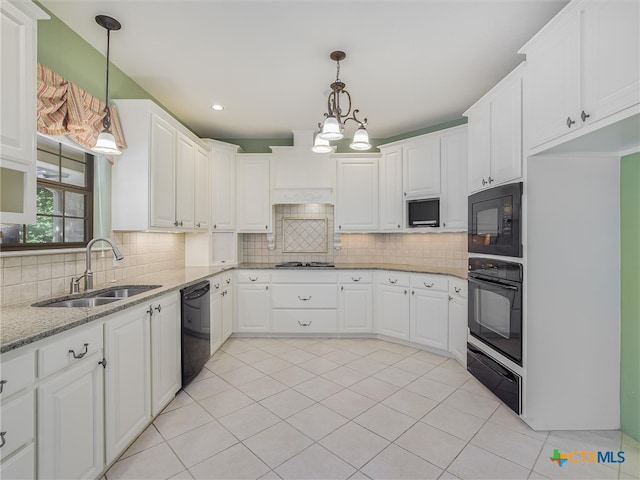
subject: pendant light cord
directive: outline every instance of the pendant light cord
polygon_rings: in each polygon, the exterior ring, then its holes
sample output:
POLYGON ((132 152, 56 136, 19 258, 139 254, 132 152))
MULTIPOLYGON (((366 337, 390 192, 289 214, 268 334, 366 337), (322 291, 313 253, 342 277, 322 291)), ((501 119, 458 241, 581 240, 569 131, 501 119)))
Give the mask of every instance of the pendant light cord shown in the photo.
POLYGON ((106 103, 104 111, 105 115, 103 119, 103 127, 106 131, 110 129, 110 120, 109 97, 109 81, 110 59, 110 34, 111 30, 107 27, 107 52, 106 59, 107 63, 106 70, 106 88, 105 103, 106 103))

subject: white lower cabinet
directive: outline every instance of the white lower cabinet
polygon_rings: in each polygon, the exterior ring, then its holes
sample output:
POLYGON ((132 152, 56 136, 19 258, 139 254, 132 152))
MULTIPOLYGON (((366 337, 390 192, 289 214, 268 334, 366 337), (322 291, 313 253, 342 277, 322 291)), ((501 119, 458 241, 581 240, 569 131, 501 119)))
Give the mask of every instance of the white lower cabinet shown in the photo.
POLYGON ((338 305, 338 332, 361 333, 371 333, 373 330, 373 274, 370 272, 352 271, 354 272, 341 272, 339 275, 339 284, 340 282, 338 305))
POLYGON ((97 478, 104 468, 104 367, 97 362, 103 361, 102 348, 92 355, 76 359, 76 364, 40 384, 37 395, 38 405, 38 478, 55 479, 89 479, 97 478))
POLYGON ((411 332, 410 340, 415 343, 445 351, 448 349, 448 280, 446 276, 438 275, 412 275, 410 280, 411 288, 410 315, 411 332))
POLYGON ((466 361, 468 321, 467 298, 467 282, 460 279, 451 279, 449 282, 449 293, 448 297, 449 301, 449 350, 462 366, 466 368, 466 361))
POLYGON ((210 304, 210 354, 213 355, 223 343, 222 336, 223 312, 223 299, 219 276, 211 279, 210 304))
POLYGON ((409 275, 405 274, 399 274, 395 272, 382 272, 379 278, 376 290, 376 332, 387 336, 405 340, 410 340, 409 297, 409 275))
POLYGON ((235 313, 236 331, 241 332, 267 332, 271 330, 271 293, 269 289, 270 276, 269 273, 263 270, 246 270, 238 272, 237 279, 235 313))
POLYGON ((211 279, 211 355, 229 338, 233 331, 233 275, 231 271, 223 274, 220 274, 211 279))
POLYGON ((107 363, 105 370, 105 413, 106 463, 108 464, 118 456, 132 442, 151 420, 150 382, 150 334, 149 307, 143 306, 126 310, 105 321, 105 356, 107 363))
POLYGON ((0 466, 0 478, 15 480, 32 480, 36 478, 35 473, 35 449, 33 443, 31 443, 8 460, 3 462, 0 466))
POLYGON ((174 293, 156 299, 150 306, 151 314, 151 412, 154 417, 170 402, 181 387, 181 325, 180 298, 179 293, 174 293))

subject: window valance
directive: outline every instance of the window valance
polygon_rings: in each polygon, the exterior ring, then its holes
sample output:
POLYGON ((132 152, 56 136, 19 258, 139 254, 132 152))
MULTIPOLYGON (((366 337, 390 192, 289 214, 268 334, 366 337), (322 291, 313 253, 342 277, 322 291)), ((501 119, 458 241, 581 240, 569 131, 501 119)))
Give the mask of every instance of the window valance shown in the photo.
MULTIPOLYGON (((103 129, 102 121, 104 117, 105 102, 85 91, 42 64, 38 64, 37 105, 37 131, 51 136, 66 135, 75 142, 89 149, 93 147, 99 134, 103 129)), ((115 138, 118 147, 122 150, 127 148, 117 111, 114 107, 110 105, 111 125, 111 131, 115 138)))

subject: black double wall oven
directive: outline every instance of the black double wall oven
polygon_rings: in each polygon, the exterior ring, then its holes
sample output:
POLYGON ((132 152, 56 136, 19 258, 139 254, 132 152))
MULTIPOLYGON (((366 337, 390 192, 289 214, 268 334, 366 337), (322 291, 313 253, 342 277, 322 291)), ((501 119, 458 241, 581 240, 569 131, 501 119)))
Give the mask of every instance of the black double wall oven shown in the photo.
POLYGON ((468 284, 468 325, 471 338, 467 345, 467 370, 519 415, 521 411, 521 377, 506 365, 510 362, 523 367, 523 265, 516 259, 522 256, 521 234, 522 216, 521 212, 522 182, 493 188, 469 196, 468 250, 470 254, 484 254, 492 257, 470 256, 469 261, 468 284))

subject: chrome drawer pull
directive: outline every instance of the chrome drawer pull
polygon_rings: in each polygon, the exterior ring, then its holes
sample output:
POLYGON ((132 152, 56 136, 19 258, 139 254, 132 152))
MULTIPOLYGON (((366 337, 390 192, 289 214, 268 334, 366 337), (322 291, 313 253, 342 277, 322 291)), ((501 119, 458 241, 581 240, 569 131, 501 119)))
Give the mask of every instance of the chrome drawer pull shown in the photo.
POLYGON ((98 364, 103 366, 103 368, 106 368, 107 364, 107 362, 106 358, 103 358, 102 360, 98 362, 98 364))
POLYGON ((0 432, 1 443, 0 444, 0 448, 4 446, 6 442, 5 437, 6 431, 2 431, 4 432, 0 432))
POLYGON ((158 311, 159 314, 161 311, 161 305, 157 305, 159 306, 155 307, 155 310, 158 311))
POLYGON ((7 380, 1 380, 0 383, 0 395, 3 391, 4 384, 8 383, 7 382, 7 380))
POLYGON ((310 296, 305 298, 298 296, 298 299, 302 301, 308 301, 312 298, 311 294, 310 296))
POLYGON ((460 287, 454 287, 455 293, 460 293, 461 289, 460 287))
POLYGON ((358 277, 357 279, 353 277, 351 277, 352 281, 357 282, 359 282, 361 279, 361 277, 358 277))
POLYGON ((298 320, 298 324, 301 326, 306 327, 311 325, 312 321, 310 321, 307 323, 303 323, 299 321, 298 320))
POLYGON ((74 350, 71 349, 67 352, 72 354, 74 359, 80 359, 84 357, 87 354, 88 350, 88 343, 85 343, 84 346, 84 351, 78 354, 75 353, 74 350))
POLYGON ((250 281, 254 282, 257 281, 259 277, 251 278, 253 277, 248 277, 250 281))
POLYGON ((394 284, 396 284, 398 280, 399 279, 397 279, 393 281, 389 278, 389 280, 388 278, 389 283, 394 284))
POLYGON ((432 288, 434 284, 433 282, 429 284, 428 284, 425 282, 423 282, 424 286, 427 288, 432 288))

